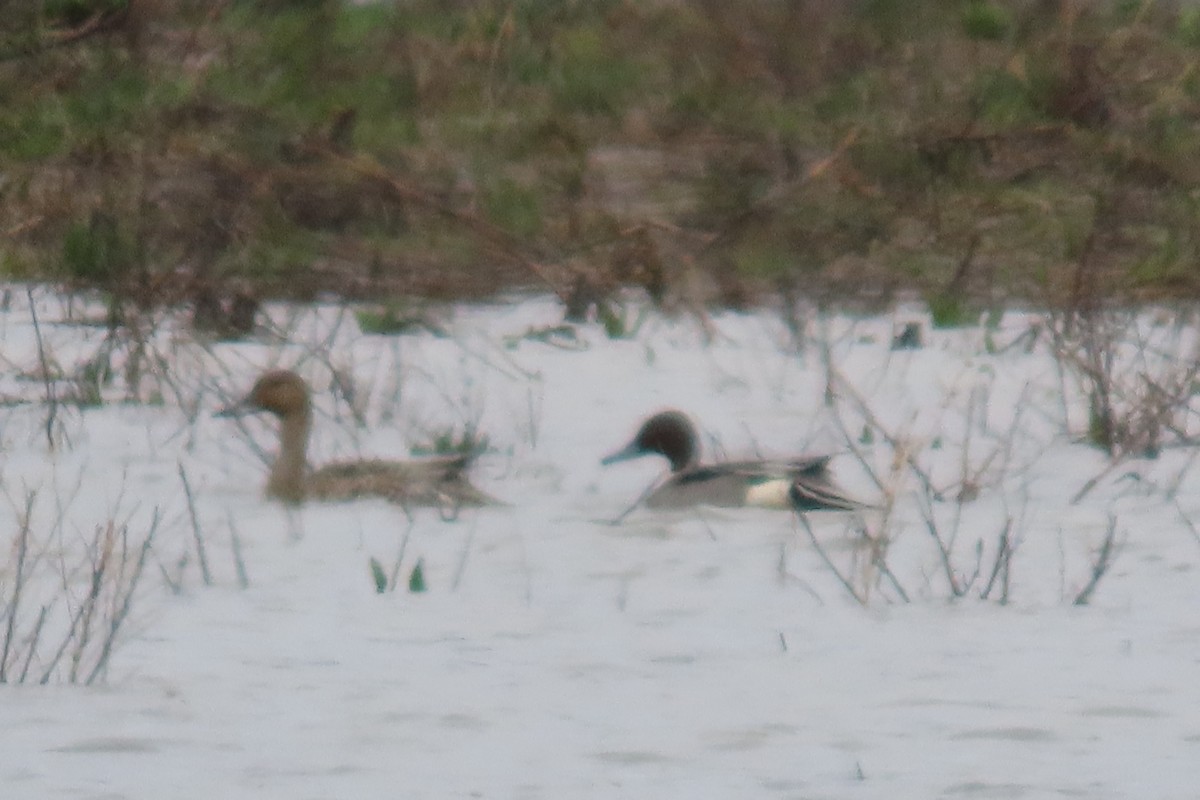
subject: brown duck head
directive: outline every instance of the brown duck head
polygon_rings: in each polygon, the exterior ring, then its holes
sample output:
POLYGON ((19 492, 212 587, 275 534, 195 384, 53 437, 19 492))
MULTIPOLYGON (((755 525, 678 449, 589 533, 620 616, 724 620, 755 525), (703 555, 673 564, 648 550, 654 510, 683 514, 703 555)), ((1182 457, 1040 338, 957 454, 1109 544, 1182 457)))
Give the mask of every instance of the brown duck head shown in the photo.
POLYGON ((303 379, 291 370, 278 369, 269 371, 260 376, 247 396, 219 411, 216 416, 227 417, 262 411, 268 412, 282 419, 308 415, 310 407, 309 392, 303 379))

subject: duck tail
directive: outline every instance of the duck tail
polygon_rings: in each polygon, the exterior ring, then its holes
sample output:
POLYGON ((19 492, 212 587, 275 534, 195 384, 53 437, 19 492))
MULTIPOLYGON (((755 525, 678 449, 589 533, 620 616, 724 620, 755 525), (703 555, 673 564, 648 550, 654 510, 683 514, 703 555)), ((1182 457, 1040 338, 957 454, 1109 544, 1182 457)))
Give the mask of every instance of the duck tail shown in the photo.
POLYGON ((794 480, 789 490, 789 499, 794 509, 799 512, 819 510, 832 510, 851 511, 865 509, 867 505, 848 497, 827 480, 817 479, 807 476, 803 476, 794 480))
POLYGON ((441 470, 439 491, 444 503, 457 507, 506 506, 504 502, 479 489, 470 482, 467 472, 479 455, 478 450, 457 455, 442 457, 438 462, 441 470))

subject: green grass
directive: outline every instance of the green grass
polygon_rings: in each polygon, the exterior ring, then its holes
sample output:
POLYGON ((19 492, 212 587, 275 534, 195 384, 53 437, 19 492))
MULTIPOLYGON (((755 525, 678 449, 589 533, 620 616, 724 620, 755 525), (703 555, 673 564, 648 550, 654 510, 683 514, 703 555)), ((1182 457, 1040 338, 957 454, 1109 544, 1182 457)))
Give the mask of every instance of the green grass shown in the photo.
POLYGON ((968 299, 957 293, 941 292, 928 298, 927 302, 934 328, 941 329, 971 326, 977 323, 979 319, 979 312, 968 299))
POLYGON ((992 41, 1003 39, 1009 32, 1012 26, 1012 15, 999 4, 982 0, 968 0, 961 12, 961 20, 963 29, 968 38, 975 40, 992 41))
POLYGON ((371 557, 368 563, 373 585, 377 593, 382 594, 388 591, 389 586, 389 582, 387 574, 382 564, 378 559, 371 557))
POLYGON ((98 8, 119 9, 125 0, 59 0, 29 8, 0 44, 12 57, 0 64, 1 231, 16 231, 2 254, 7 271, 100 280, 132 261, 162 270, 187 260, 286 291, 328 263, 334 291, 342 269, 386 283, 388 292, 434 292, 450 273, 498 290, 519 279, 521 259, 544 263, 568 285, 579 268, 612 285, 654 269, 673 275, 697 269, 723 281, 770 287, 791 276, 815 286, 850 254, 893 283, 936 296, 976 235, 996 289, 1046 300, 1064 284, 1093 232, 1096 197, 1113 198, 1102 268, 1114 291, 1177 292, 1200 284, 1186 266, 1196 255, 1190 194, 1199 180, 1194 121, 1200 117, 1200 13, 1189 7, 1108 0, 1082 4, 1070 24, 1044 4, 1010 0, 863 0, 854 3, 652 4, 605 2, 343 3, 330 0, 241 0, 212 10, 177 0, 162 0, 137 49, 122 35, 99 35, 39 49, 98 8), (94 211, 113 217, 115 235, 91 227, 94 211), (504 250, 472 217, 504 230, 504 250), (395 192, 357 169, 389 178, 395 192))
POLYGON ((152 75, 123 58, 110 55, 95 59, 88 69, 75 76, 66 91, 20 96, 0 110, 0 153, 19 161, 34 162, 73 152, 83 153, 100 148, 106 151, 118 150, 130 143, 136 143, 152 128, 158 125, 160 116, 182 103, 187 93, 185 83, 172 74, 152 75))
POLYGON ((222 265, 228 273, 269 284, 288 280, 288 276, 296 274, 303 275, 318 259, 323 249, 322 235, 279 223, 263 230, 260 236, 243 249, 227 254, 228 261, 222 265))
POLYGON ((1181 10, 1175 33, 1178 41, 1187 46, 1200 49, 1200 8, 1191 7, 1181 10))
POLYGON ((62 151, 67 140, 67 126, 62 114, 51 97, 45 102, 32 109, 22 109, 6 108, 0 111, 0 151, 6 158, 21 162, 37 162, 58 154, 62 151))
POLYGON ((395 336, 426 331, 445 337, 445 332, 417 307, 410 303, 395 301, 383 304, 380 308, 355 310, 355 317, 361 331, 366 334, 395 336))
POLYGON ((408 585, 408 589, 410 593, 422 593, 428 590, 426 581, 422 559, 419 559, 409 574, 408 585))
POLYGON ((1044 120, 1037 97, 1028 81, 1006 69, 998 69, 980 73, 973 86, 970 103, 977 111, 981 119, 993 126, 1003 127, 1035 124, 1044 120))
POLYGON ((484 183, 482 194, 483 208, 488 219, 516 236, 527 237, 535 235, 542 226, 542 216, 540 195, 536 188, 523 186, 513 179, 502 176, 484 183))
POLYGON ((63 237, 61 262, 63 270, 68 277, 95 285, 108 284, 126 273, 136 264, 136 251, 131 237, 112 216, 96 212, 88 222, 78 221, 71 224, 63 237))
POLYGON ((552 49, 553 55, 549 75, 554 103, 564 111, 609 115, 618 113, 622 108, 628 95, 635 89, 639 72, 636 63, 628 56, 614 51, 611 37, 603 30, 595 26, 566 29, 557 38, 552 49))
POLYGON ((394 306, 389 305, 380 310, 360 310, 355 312, 355 317, 362 332, 366 334, 379 335, 398 335, 413 332, 424 329, 419 321, 402 312, 394 306))
POLYGON ((796 253, 781 245, 758 237, 754 237, 743 243, 734 253, 734 263, 739 273, 756 278, 773 278, 790 272, 798 260, 796 253))
POLYGON ((41 11, 45 19, 61 22, 75 27, 85 22, 94 14, 101 12, 119 11, 127 7, 129 0, 44 0, 41 6, 41 11))
POLYGON ((629 339, 635 337, 648 316, 649 309, 642 304, 635 307, 612 302, 602 302, 597 307, 597 316, 603 327, 607 337, 612 340, 629 339))

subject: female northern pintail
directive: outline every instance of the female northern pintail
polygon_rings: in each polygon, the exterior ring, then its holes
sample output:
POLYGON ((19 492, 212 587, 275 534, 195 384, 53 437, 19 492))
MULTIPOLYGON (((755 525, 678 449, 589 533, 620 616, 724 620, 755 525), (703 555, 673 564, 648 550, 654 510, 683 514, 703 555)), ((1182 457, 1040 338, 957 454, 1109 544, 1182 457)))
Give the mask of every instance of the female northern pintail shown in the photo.
POLYGON ((499 504, 495 500, 469 483, 464 474, 471 458, 467 455, 405 462, 370 460, 336 462, 310 471, 305 457, 311 427, 312 415, 308 386, 300 376, 289 370, 271 370, 262 375, 245 398, 218 412, 217 416, 233 416, 260 411, 269 412, 280 419, 280 448, 268 478, 266 493, 269 497, 293 504, 308 499, 328 501, 346 500, 363 497, 380 497, 404 505, 434 506, 442 509, 499 504))
POLYGON ((651 454, 661 454, 669 460, 672 472, 669 478, 644 497, 646 507, 665 509, 704 505, 727 507, 755 506, 771 508, 793 508, 800 511, 819 510, 854 510, 864 507, 842 494, 831 481, 827 468, 830 456, 803 457, 784 461, 747 461, 700 465, 696 430, 689 418, 679 411, 669 410, 658 413, 644 422, 634 438, 627 446, 603 459, 602 464, 607 464, 651 454))

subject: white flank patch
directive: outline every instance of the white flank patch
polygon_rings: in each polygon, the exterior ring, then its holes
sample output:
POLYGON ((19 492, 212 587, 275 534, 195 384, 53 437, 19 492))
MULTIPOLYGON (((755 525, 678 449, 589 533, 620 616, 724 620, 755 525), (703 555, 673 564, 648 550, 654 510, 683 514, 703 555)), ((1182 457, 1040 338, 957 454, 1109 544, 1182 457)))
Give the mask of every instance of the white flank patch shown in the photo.
POLYGON ((791 481, 787 479, 778 479, 766 481, 749 487, 746 496, 746 505, 768 508, 786 508, 790 506, 788 494, 791 486, 791 481))

